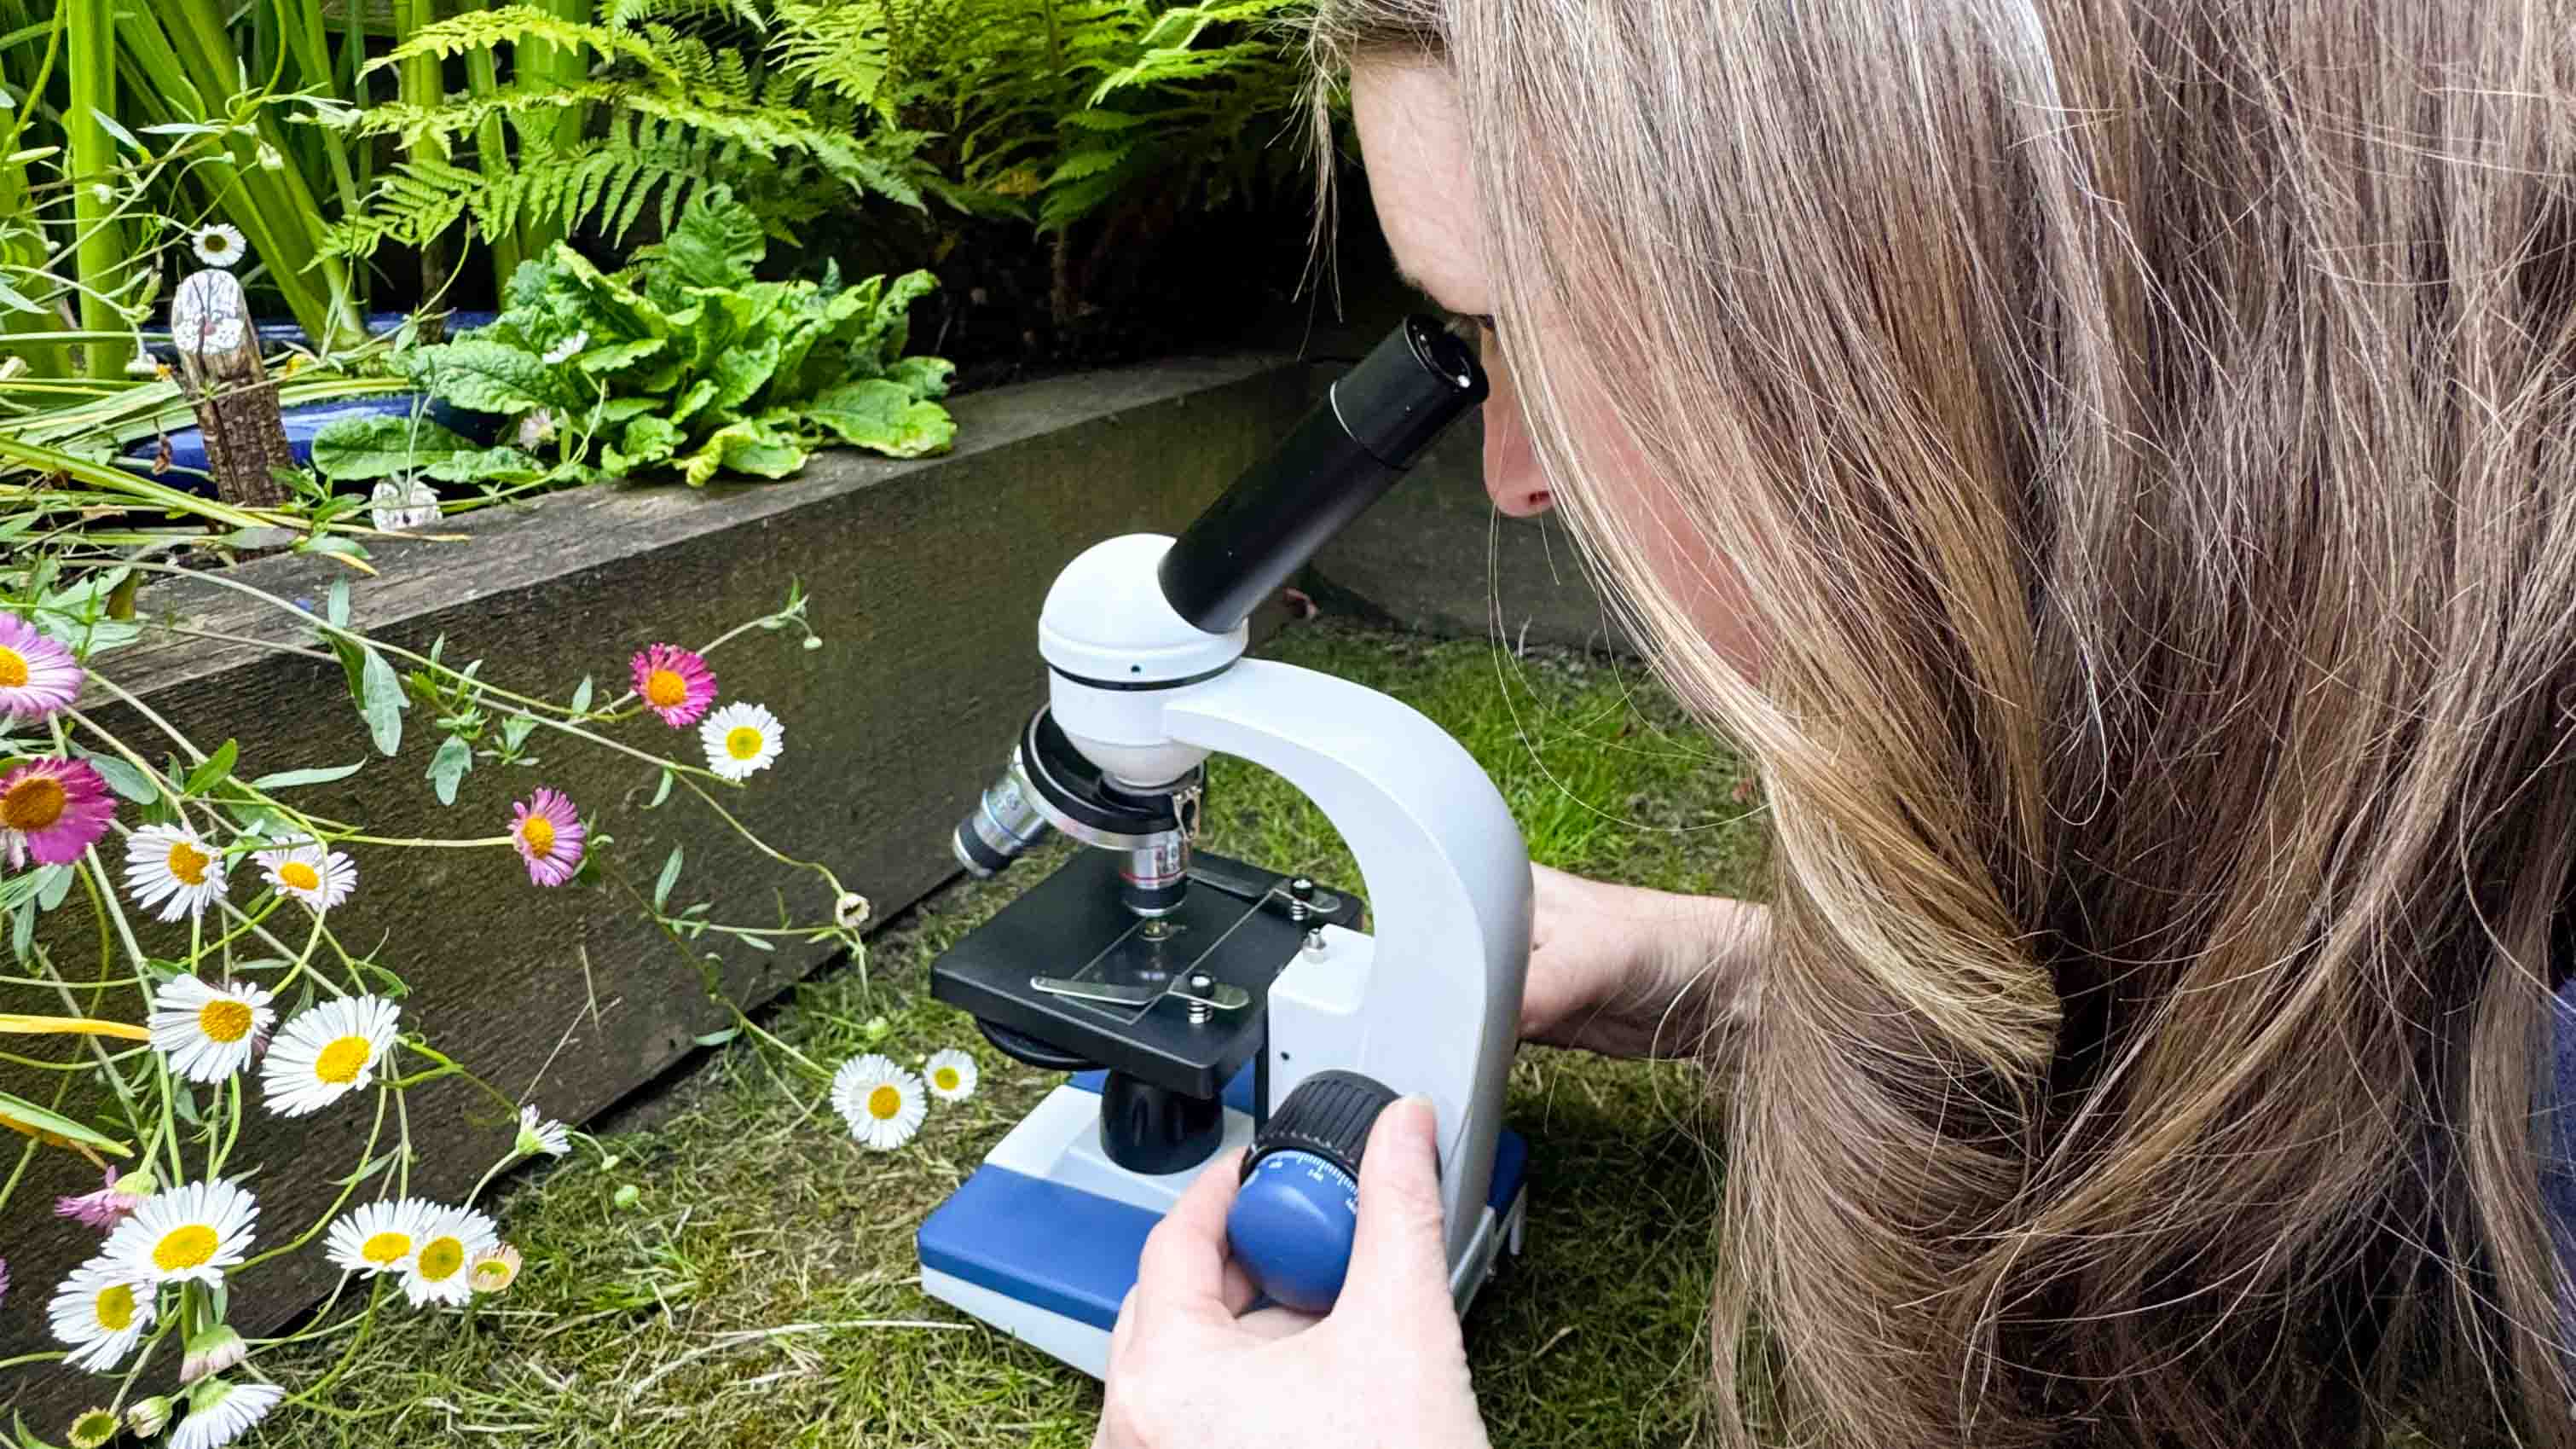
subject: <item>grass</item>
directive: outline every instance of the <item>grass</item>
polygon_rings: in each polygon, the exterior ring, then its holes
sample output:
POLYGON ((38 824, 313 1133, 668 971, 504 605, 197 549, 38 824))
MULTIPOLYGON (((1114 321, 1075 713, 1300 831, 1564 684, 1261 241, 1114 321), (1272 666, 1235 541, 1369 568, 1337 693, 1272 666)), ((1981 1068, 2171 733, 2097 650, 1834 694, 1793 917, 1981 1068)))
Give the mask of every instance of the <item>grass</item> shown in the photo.
MULTIPOLYGON (((656 1099, 601 1129, 610 1170, 591 1153, 511 1187, 495 1211, 528 1265, 513 1290, 460 1316, 389 1311, 352 1354, 324 1409, 281 1412, 259 1442, 313 1449, 473 1444, 563 1447, 1088 1445, 1099 1391, 1087 1378, 924 1297, 914 1283, 913 1230, 1056 1078, 1003 1059, 925 989, 928 961, 1038 874, 1026 863, 1009 880, 956 886, 925 902, 876 937, 866 973, 845 967, 805 983, 764 1022, 783 1039, 825 1064, 871 1046, 908 1062, 944 1045, 974 1049, 986 1084, 970 1103, 936 1109, 916 1142, 892 1155, 866 1154, 841 1134, 818 1086, 747 1041, 714 1052, 656 1099)), ((1527 1049, 1514 1072, 1511 1119, 1534 1145, 1528 1248, 1478 1300, 1466 1336, 1496 1443, 1564 1446, 1680 1443, 1698 1414, 1716 1187, 1696 1069, 1527 1049)), ((1525 827, 1534 859, 1674 890, 1746 891, 1757 851, 1736 763, 1634 669, 1541 650, 1514 660, 1481 643, 1442 642, 1326 622, 1298 627, 1267 652, 1403 697, 1460 738, 1491 771, 1525 827)), ((1222 761, 1210 786, 1212 849, 1356 887, 1356 872, 1320 816, 1274 776, 1222 761)), ((338 1340, 262 1359, 281 1381, 301 1387, 343 1360, 338 1340)))

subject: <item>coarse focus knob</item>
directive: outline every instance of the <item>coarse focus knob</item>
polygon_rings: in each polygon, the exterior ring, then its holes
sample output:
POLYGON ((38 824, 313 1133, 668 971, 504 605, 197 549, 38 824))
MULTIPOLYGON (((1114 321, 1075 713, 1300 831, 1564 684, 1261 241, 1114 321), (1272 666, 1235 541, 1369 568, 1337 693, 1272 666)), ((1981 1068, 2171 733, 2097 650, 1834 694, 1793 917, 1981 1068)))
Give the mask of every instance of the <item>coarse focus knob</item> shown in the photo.
POLYGON ((1319 1315, 1331 1309, 1344 1282, 1355 1237, 1360 1164, 1374 1122, 1398 1094, 1371 1078, 1346 1071, 1327 1071, 1301 1081, 1256 1135, 1227 1225, 1233 1256, 1257 1288, 1272 1302, 1302 1312, 1319 1315))

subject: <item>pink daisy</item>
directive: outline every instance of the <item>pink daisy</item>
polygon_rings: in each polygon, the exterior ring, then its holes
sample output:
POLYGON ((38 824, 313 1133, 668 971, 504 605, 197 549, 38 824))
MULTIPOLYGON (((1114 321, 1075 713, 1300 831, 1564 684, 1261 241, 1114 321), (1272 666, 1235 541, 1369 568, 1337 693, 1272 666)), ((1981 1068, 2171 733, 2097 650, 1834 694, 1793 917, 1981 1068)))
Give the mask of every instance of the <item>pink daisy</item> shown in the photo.
POLYGON ((112 1166, 105 1169, 105 1186, 88 1194, 58 1198, 55 1210, 56 1216, 75 1219, 90 1227, 103 1230, 112 1229, 141 1206, 142 1197, 118 1191, 119 1170, 112 1166))
POLYGON ((19 869, 30 855, 39 864, 64 864, 74 861, 105 834, 115 806, 103 779, 87 761, 50 758, 30 761, 0 778, 0 852, 5 852, 9 869, 19 869))
POLYGON ((0 714, 26 721, 41 720, 76 701, 84 675, 71 651, 14 614, 0 613, 0 714))
POLYGON ((569 798, 550 788, 539 787, 528 802, 514 803, 513 841, 527 865, 532 881, 539 886, 559 886, 570 880, 581 862, 586 832, 569 798))
POLYGON ((684 728, 696 722, 716 699, 717 681, 701 655, 667 644, 655 643, 631 659, 635 692, 673 728, 684 728))

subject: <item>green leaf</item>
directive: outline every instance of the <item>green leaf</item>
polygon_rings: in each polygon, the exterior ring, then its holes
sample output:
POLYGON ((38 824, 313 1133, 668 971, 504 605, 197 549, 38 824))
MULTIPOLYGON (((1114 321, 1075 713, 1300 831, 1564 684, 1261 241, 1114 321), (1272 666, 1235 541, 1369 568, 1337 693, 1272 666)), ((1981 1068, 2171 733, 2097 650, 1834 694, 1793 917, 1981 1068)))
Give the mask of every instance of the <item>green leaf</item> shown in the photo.
POLYGON ((470 337, 456 342, 395 353, 389 362, 395 369, 450 403, 472 410, 518 416, 540 407, 562 407, 568 401, 553 370, 538 354, 494 341, 470 337))
POLYGON ((683 862, 683 850, 681 846, 675 845, 659 875, 652 898, 655 910, 660 911, 665 907, 670 893, 679 877, 683 862))
POLYGON ((39 867, 34 873, 36 880, 35 901, 38 911, 50 911, 61 905, 75 879, 75 872, 71 866, 58 864, 39 867))
POLYGON ((338 418, 317 431, 312 446, 312 466, 324 476, 339 481, 364 481, 418 471, 437 461, 476 450, 474 444, 428 418, 395 417, 338 418))
POLYGON ((788 476, 802 467, 808 455, 792 436, 769 424, 749 419, 729 424, 710 435, 701 448, 683 461, 683 478, 692 486, 701 486, 721 470, 773 478, 788 476))
POLYGON ((398 752, 402 731, 401 712, 410 706, 398 677, 384 658, 370 646, 362 646, 362 692, 360 710, 368 725, 376 748, 388 758, 398 752))
POLYGON ((140 153, 147 153, 147 149, 140 140, 105 111, 92 107, 91 115, 96 124, 128 149, 140 153))
POLYGON ((755 396, 777 371, 783 354, 783 339, 773 333, 753 344, 729 349, 716 359, 710 373, 718 388, 706 403, 707 410, 720 414, 730 413, 755 396))
POLYGON ((649 810, 658 807, 666 801, 670 793, 675 777, 672 771, 666 768, 661 773, 658 787, 654 796, 645 808, 649 810))
POLYGON ((160 791, 156 781, 150 774, 117 757, 83 752, 83 756, 116 794, 140 804, 149 805, 159 798, 160 791))
POLYGON ((886 369, 885 379, 905 388, 917 399, 935 399, 945 396, 956 369, 955 364, 945 359, 925 356, 900 358, 886 369))
POLYGON ((351 598, 349 584, 344 578, 333 582, 326 596, 325 619, 336 628, 346 628, 350 617, 351 598))
POLYGON ((896 457, 914 457, 943 450, 954 441, 955 422, 939 403, 916 400, 907 388, 888 379, 869 379, 832 388, 798 409, 802 415, 827 428, 845 442, 896 457))
POLYGON ((454 804, 461 780, 473 765, 473 749, 462 737, 451 735, 444 739, 432 760, 427 776, 440 803, 449 806, 454 804))
POLYGON ((238 757, 237 740, 227 738, 216 752, 192 770, 185 781, 185 793, 193 795, 202 794, 228 777, 238 757))
POLYGON ((594 682, 591 676, 585 675, 575 689, 570 701, 570 708, 574 714, 586 713, 594 696, 594 682))
POLYGON ((533 481, 545 475, 548 469, 540 459, 515 447, 502 446, 485 449, 470 449, 450 454, 431 462, 422 471, 424 477, 440 482, 516 484, 533 481))
POLYGON ((670 267, 685 284, 702 287, 732 287, 752 282, 755 267, 766 255, 766 237, 757 215, 720 189, 709 189, 694 197, 667 241, 653 251, 652 259, 670 267))
POLYGON ((132 1156, 132 1150, 128 1145, 103 1135, 77 1122, 8 1093, 0 1092, 0 1124, 29 1135, 78 1143, 117 1157, 132 1156))
POLYGON ((364 768, 363 762, 335 767, 318 767, 292 770, 263 776, 249 782, 252 789, 266 791, 330 783, 349 777, 364 768))
POLYGON ((694 1039, 697 1045, 705 1047, 718 1047, 728 1044, 740 1035, 740 1027, 734 1027, 697 1036, 694 1039))

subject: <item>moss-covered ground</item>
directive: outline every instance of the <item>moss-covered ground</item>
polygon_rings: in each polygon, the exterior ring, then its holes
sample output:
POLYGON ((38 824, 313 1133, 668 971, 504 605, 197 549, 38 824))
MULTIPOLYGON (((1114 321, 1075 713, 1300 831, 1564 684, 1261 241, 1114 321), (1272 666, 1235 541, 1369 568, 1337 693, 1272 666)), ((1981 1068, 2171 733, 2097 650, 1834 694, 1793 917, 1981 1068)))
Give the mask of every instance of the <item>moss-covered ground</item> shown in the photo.
MULTIPOLYGON (((338 1339, 265 1364, 290 1385, 338 1370, 328 1409, 282 1411, 258 1442, 315 1449, 448 1445, 647 1446, 1084 1446, 1100 1397, 1091 1380, 924 1297, 915 1280, 913 1229, 1057 1078, 1003 1059, 925 989, 928 961, 1038 874, 1026 864, 1001 882, 959 884, 922 903, 875 936, 869 960, 814 977, 760 1019, 780 1039, 825 1066, 869 1048, 909 1061, 948 1045, 974 1050, 985 1081, 970 1103, 937 1106, 917 1140, 892 1154, 867 1153, 842 1134, 821 1086, 748 1037, 707 1054, 671 1084, 599 1129, 612 1168, 591 1151, 508 1186, 494 1210, 527 1266, 511 1291, 460 1314, 387 1313, 354 1349, 338 1339)), ((1665 1445, 1686 1439, 1697 1415, 1717 1173, 1697 1070, 1527 1048, 1514 1073, 1512 1119, 1534 1146, 1527 1248, 1480 1298, 1467 1329, 1481 1399, 1499 1445, 1665 1445)), ((1433 640, 1323 621, 1292 627, 1267 653, 1355 679, 1407 700, 1463 740, 1502 786, 1540 862, 1677 890, 1746 891, 1758 848, 1740 766, 1635 669, 1587 656, 1433 640)), ((1357 886, 1355 870, 1320 816, 1272 776, 1222 761, 1210 789, 1209 845, 1225 854, 1357 886)))

